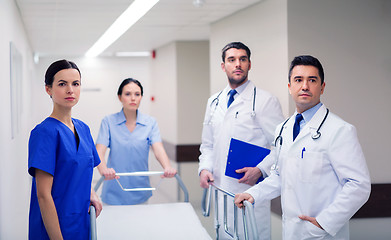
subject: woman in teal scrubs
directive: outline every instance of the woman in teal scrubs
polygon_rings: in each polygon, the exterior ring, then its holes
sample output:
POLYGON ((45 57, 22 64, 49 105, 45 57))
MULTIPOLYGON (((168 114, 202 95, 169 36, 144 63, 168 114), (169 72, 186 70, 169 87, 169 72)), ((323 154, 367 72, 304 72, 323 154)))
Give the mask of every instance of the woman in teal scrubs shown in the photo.
MULTIPOLYGON (((115 178, 115 172, 125 172, 148 171, 148 158, 150 146, 156 158, 160 163, 164 170, 164 177, 173 177, 176 173, 176 169, 172 168, 162 143, 157 123, 155 119, 147 115, 143 114, 138 110, 143 94, 143 88, 140 81, 130 78, 123 81, 119 87, 117 94, 123 106, 122 111, 105 117, 102 121, 98 137, 96 143, 97 150, 102 161, 98 168, 99 172, 108 180, 115 178), (110 148, 110 152, 107 166, 104 159, 107 148, 110 148)), ((133 192, 124 192, 115 181, 105 181, 102 190, 102 202, 113 205, 131 205, 145 203, 152 195, 151 191, 133 192)), ((136 177, 123 177, 119 180, 124 188, 146 188, 150 187, 149 178, 144 176, 136 177)))
POLYGON ((31 132, 29 143, 29 151, 28 172, 33 178, 30 207, 29 222, 29 239, 81 239, 85 240, 89 239, 90 234, 89 230, 90 222, 88 213, 90 204, 94 204, 98 216, 102 209, 102 205, 99 199, 91 187, 93 168, 100 163, 89 128, 85 123, 71 117, 72 107, 76 105, 79 99, 81 82, 80 72, 75 63, 65 60, 59 60, 50 65, 45 76, 45 88, 53 102, 53 110, 50 116, 34 128, 31 132))

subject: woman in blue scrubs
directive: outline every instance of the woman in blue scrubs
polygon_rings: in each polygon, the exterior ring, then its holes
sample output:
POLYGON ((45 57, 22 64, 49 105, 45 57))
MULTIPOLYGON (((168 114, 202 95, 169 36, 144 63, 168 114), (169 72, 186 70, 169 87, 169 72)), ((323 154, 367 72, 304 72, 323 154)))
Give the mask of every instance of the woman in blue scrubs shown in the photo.
POLYGON ((85 240, 90 239, 90 222, 88 213, 90 204, 94 204, 98 216, 102 209, 102 205, 99 199, 91 187, 93 168, 100 163, 89 128, 85 123, 71 117, 72 107, 76 105, 80 97, 81 76, 78 67, 72 62, 65 60, 59 60, 50 65, 45 75, 45 88, 53 102, 53 110, 50 116, 34 128, 31 132, 29 143, 29 151, 28 172, 33 178, 31 196, 29 220, 29 239, 81 239, 85 240))
MULTIPOLYGON (((107 116, 102 121, 96 145, 98 153, 102 161, 98 168, 99 172, 106 180, 115 179, 115 172, 125 172, 148 171, 148 158, 150 146, 156 158, 160 163, 164 170, 164 177, 173 177, 177 171, 171 165, 162 143, 157 123, 155 119, 147 115, 143 114, 138 110, 143 94, 143 88, 140 81, 130 78, 123 81, 119 87, 117 94, 119 99, 123 106, 120 112, 107 116), (107 166, 104 160, 107 148, 110 148, 110 152, 107 166)), ((125 192, 121 188, 115 181, 105 181, 103 187, 101 197, 103 202, 112 205, 132 205, 144 203, 152 196, 151 191, 131 192, 125 192)), ((132 177, 123 177, 119 180, 124 188, 146 188, 150 187, 149 178, 145 176, 132 177)))

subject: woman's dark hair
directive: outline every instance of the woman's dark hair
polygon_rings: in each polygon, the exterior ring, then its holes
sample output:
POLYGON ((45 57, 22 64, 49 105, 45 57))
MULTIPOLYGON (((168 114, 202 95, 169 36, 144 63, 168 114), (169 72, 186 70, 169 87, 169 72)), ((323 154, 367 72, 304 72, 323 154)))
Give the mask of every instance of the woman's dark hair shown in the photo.
POLYGON ((288 79, 290 83, 290 80, 292 72, 292 71, 294 67, 299 65, 312 66, 318 69, 318 72, 321 79, 321 84, 325 83, 324 82, 324 71, 322 65, 318 59, 310 55, 302 55, 300 56, 296 56, 292 61, 290 66, 288 79))
POLYGON ((48 68, 45 75, 45 85, 51 87, 53 83, 55 74, 62 70, 67 69, 76 69, 79 73, 81 77, 80 69, 79 71, 79 69, 75 63, 64 59, 63 60, 59 60, 55 62, 52 63, 48 68))
POLYGON ((143 88, 141 84, 138 80, 131 78, 126 78, 128 79, 124 79, 120 85, 118 89, 117 95, 120 96, 122 95, 122 93, 124 86, 125 86, 130 83, 134 83, 140 87, 141 91, 141 96, 143 96, 143 88))

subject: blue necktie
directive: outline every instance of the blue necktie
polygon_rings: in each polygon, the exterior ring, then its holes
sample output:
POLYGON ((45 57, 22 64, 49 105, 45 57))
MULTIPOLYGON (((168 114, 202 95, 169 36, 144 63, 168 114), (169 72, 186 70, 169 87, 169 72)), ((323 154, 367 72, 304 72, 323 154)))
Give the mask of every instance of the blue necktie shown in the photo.
POLYGON ((230 90, 229 92, 230 96, 227 104, 227 108, 229 108, 229 107, 232 103, 234 100, 234 95, 238 92, 235 90, 230 90))
POLYGON ((301 114, 297 114, 295 119, 295 123, 293 129, 293 142, 299 133, 300 131, 300 121, 303 120, 303 116, 301 114))

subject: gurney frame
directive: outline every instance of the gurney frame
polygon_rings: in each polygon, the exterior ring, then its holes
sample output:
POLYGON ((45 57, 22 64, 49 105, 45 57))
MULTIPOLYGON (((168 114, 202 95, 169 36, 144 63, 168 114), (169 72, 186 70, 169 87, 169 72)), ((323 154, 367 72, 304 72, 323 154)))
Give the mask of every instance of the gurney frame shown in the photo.
MULTIPOLYGON (((92 204, 90 207, 90 224, 91 240, 97 240, 96 216, 96 210, 95 208, 92 204)), ((142 172, 120 173, 116 173, 116 176, 143 176, 164 175, 164 172, 160 171, 140 171, 142 172)), ((181 190, 183 191, 184 195, 184 202, 189 202, 189 194, 187 188, 178 174, 176 174, 175 177, 181 190)), ((122 190, 127 191, 137 191, 156 190, 156 188, 134 188, 128 189, 123 187, 117 179, 118 183, 122 189, 122 190)), ((101 177, 96 184, 94 188, 96 192, 104 181, 104 176, 101 176, 101 177)))
MULTIPOLYGON (((238 229, 237 212, 238 208, 233 201, 235 194, 227 191, 217 186, 210 182, 209 188, 204 190, 202 201, 203 215, 208 218, 210 214, 210 208, 212 196, 212 192, 214 192, 214 210, 215 214, 214 214, 216 234, 216 240, 220 239, 219 238, 219 232, 220 224, 218 216, 219 209, 218 206, 218 196, 219 192, 223 194, 224 202, 224 217, 223 221, 224 225, 224 230, 232 239, 239 240, 238 229), (228 217, 227 211, 228 201, 228 197, 232 198, 232 203, 234 206, 234 233, 229 232, 227 219, 228 217)), ((244 206, 242 211, 243 225, 245 240, 258 240, 257 227, 255 218, 253 205, 249 201, 244 201, 244 206)))

